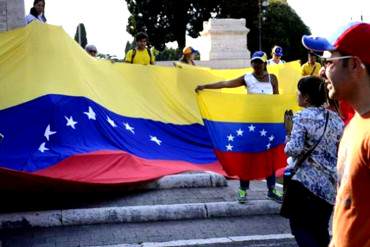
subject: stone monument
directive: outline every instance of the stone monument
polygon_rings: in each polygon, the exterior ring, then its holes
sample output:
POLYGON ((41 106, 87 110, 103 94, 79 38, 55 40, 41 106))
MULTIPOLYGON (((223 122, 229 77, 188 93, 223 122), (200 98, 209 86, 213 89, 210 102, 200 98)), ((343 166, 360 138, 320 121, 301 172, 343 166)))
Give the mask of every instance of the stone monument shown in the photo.
MULTIPOLYGON (((209 21, 203 23, 203 31, 201 32, 200 43, 202 43, 200 51, 201 57, 201 61, 195 61, 196 65, 214 68, 217 69, 244 68, 250 66, 250 53, 247 48, 247 35, 250 29, 246 28, 246 23, 245 19, 210 19, 209 21)), ((171 66, 173 62, 167 61, 165 62, 158 62, 158 64, 171 66)))
POLYGON ((25 25, 25 13, 24 0, 0 0, 0 32, 11 30, 25 25))
POLYGON ((209 50, 201 53, 201 60, 211 61, 216 60, 244 60, 250 57, 250 53, 247 49, 247 35, 249 31, 246 27, 246 23, 245 19, 210 19, 209 21, 203 23, 203 31, 200 33, 203 39, 205 39, 208 44, 209 50))

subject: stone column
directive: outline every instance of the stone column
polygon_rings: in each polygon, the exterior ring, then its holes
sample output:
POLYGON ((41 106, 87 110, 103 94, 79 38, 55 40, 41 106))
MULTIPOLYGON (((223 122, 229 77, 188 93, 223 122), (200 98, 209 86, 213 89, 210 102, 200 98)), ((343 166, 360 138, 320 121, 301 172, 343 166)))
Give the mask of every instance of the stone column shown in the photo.
POLYGON ((246 28, 246 23, 245 19, 211 19, 207 22, 204 22, 203 26, 203 30, 201 33, 202 38, 206 45, 207 50, 201 50, 201 63, 214 68, 238 68, 245 67, 250 65, 250 53, 247 48, 247 35, 250 29, 246 28))
POLYGON ((0 32, 5 31, 11 30, 25 25, 25 13, 24 0, 0 0, 0 32))

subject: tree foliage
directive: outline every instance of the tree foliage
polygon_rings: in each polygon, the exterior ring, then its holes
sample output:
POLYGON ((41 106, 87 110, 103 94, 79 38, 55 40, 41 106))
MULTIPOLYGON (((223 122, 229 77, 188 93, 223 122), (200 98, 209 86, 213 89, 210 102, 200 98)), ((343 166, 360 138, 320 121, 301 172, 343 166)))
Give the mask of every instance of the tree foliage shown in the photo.
MULTIPOLYGON (((267 13, 267 18, 265 22, 263 22, 262 29, 262 48, 270 56, 271 48, 275 45, 282 46, 284 51, 284 59, 289 61, 299 59, 307 58, 307 50, 302 46, 301 39, 303 34, 310 34, 310 30, 292 8, 288 5, 279 1, 274 2, 270 3, 267 13)), ((257 29, 252 29, 250 34, 248 37, 248 48, 253 51, 258 49, 258 39, 254 38, 258 35, 257 29)))
POLYGON ((75 41, 79 43, 82 48, 84 49, 88 42, 87 39, 87 35, 85 27, 83 23, 80 23, 77 27, 74 39, 75 39, 75 41))
POLYGON ((180 56, 181 58, 182 51, 178 49, 168 48, 167 47, 161 51, 157 54, 156 59, 158 61, 174 61, 179 60, 180 56))
POLYGON ((217 1, 209 0, 126 0, 128 8, 131 14, 128 20, 127 31, 134 36, 138 32, 144 31, 149 35, 151 44, 155 46, 157 50, 163 50, 166 42, 177 41, 179 49, 182 49, 185 45, 185 41, 186 33, 192 37, 197 37, 202 29, 202 24, 204 20, 208 20, 211 16, 211 12, 215 12, 217 1))
MULTIPOLYGON (((138 32, 143 31, 148 33, 151 43, 159 50, 164 50, 166 42, 177 41, 179 49, 182 49, 185 45, 185 37, 188 35, 194 38, 198 37, 203 28, 203 21, 206 21, 213 16, 217 18, 246 18, 246 25, 250 30, 248 37, 248 49, 252 52, 258 50, 258 23, 259 11, 258 0, 149 0, 126 0, 131 15, 127 27, 127 31, 134 36, 138 32)), ((279 45, 283 47, 285 55, 283 59, 290 60, 297 59, 302 57, 305 51, 300 42, 301 36, 309 33, 309 29, 291 7, 288 5, 286 0, 271 0, 266 15, 266 19, 262 25, 262 49, 268 53, 274 45, 279 45)))

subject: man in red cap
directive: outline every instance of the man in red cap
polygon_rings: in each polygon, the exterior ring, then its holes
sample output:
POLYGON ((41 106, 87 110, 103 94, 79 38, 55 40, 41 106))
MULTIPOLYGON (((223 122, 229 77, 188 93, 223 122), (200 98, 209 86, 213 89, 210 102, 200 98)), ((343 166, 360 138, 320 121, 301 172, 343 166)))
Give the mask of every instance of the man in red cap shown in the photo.
POLYGON ((338 188, 333 223, 333 238, 330 247, 370 247, 370 23, 352 23, 344 27, 329 39, 309 36, 303 36, 302 41, 306 48, 316 51, 324 51, 324 61, 329 93, 330 98, 345 101, 353 107, 356 113, 346 128, 339 148, 338 161, 338 188))

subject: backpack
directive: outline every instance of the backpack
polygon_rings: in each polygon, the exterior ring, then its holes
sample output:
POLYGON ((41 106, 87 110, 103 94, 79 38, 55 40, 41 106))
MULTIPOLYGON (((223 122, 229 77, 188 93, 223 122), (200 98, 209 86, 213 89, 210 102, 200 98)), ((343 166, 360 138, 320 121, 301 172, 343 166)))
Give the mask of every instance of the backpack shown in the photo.
MULTIPOLYGON (((132 65, 137 52, 137 49, 136 48, 134 49, 133 50, 131 58, 131 62, 130 62, 132 65)), ((150 48, 146 48, 147 51, 150 59, 150 64, 153 65, 152 58, 152 54, 150 50, 148 49, 150 48)))

